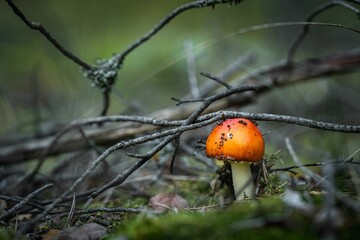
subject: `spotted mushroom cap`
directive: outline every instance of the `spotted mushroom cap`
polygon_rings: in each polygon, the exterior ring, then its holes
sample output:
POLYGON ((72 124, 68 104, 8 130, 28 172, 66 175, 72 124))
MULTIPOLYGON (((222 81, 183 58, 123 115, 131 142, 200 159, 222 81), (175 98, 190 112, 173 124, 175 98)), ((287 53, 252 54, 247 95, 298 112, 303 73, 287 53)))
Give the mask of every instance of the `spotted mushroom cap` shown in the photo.
POLYGON ((244 118, 236 118, 234 119, 229 119, 224 121, 215 127, 209 135, 206 142, 206 153, 208 157, 216 158, 220 160, 237 161, 256 162, 262 160, 264 154, 265 146, 263 137, 260 131, 253 122, 244 118))

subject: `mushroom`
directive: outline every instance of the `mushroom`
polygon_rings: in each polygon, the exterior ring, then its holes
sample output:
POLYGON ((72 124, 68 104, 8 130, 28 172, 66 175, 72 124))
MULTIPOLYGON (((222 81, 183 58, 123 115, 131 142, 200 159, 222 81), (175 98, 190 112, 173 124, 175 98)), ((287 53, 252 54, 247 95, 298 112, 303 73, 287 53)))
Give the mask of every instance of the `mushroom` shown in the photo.
POLYGON ((241 200, 255 197, 254 196, 254 186, 250 167, 250 163, 262 160, 265 148, 263 136, 254 123, 247 119, 243 118, 236 118, 232 119, 227 119, 215 127, 209 135, 206 142, 206 153, 208 157, 219 159, 217 160, 229 161, 231 166, 234 192, 237 200, 241 200))

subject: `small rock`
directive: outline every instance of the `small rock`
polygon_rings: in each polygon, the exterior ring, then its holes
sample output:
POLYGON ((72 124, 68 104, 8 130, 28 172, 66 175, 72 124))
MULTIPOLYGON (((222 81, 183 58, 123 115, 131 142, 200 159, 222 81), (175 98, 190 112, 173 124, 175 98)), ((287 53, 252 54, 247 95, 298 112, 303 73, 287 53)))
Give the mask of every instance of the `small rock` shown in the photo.
POLYGON ((91 223, 87 224, 82 225, 84 226, 78 227, 70 227, 66 229, 63 230, 56 239, 57 240, 81 240, 85 239, 90 240, 97 240, 99 239, 106 234, 106 228, 98 224, 94 223, 91 223))

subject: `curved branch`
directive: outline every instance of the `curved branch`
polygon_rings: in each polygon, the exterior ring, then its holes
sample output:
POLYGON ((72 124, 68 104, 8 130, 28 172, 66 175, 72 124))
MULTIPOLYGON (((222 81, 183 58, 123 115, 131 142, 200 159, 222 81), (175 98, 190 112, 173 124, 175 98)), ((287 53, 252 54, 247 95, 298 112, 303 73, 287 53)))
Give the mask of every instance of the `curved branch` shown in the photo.
MULTIPOLYGON (((342 1, 331 1, 320 6, 311 13, 306 20, 306 22, 311 22, 316 16, 325 11, 335 6, 341 6, 354 12, 359 16, 360 12, 359 10, 348 4, 342 1)), ((308 32, 311 25, 305 25, 297 34, 292 43, 287 56, 286 61, 288 63, 293 60, 296 51, 305 37, 308 32)))
POLYGON ((141 37, 138 39, 127 48, 120 53, 116 55, 115 56, 118 65, 122 65, 121 64, 128 54, 129 54, 152 37, 158 32, 172 20, 179 15, 184 12, 191 9, 198 8, 209 7, 209 6, 213 7, 217 4, 226 3, 226 4, 230 4, 233 2, 230 0, 211 0, 213 1, 205 0, 200 0, 192 2, 182 5, 175 9, 158 23, 149 31, 141 37))
MULTIPOLYGON (((255 84, 260 84, 262 79, 266 79, 268 84, 262 85, 254 92, 237 96, 236 101, 232 98, 224 98, 214 103, 206 109, 206 113, 218 111, 233 106, 243 106, 253 101, 254 98, 270 90, 269 86, 275 86, 280 87, 334 74, 341 74, 358 71, 360 68, 360 49, 355 49, 345 53, 317 58, 309 59, 289 65, 278 64, 261 69, 238 80, 243 83, 251 82, 255 84)), ((101 117, 76 121, 69 125, 68 128, 59 133, 55 138, 60 137, 69 130, 80 126, 101 123, 122 121, 135 122, 137 123, 123 123, 111 127, 105 125, 96 129, 89 127, 84 129, 86 137, 98 145, 107 145, 116 143, 120 139, 124 139, 138 135, 148 133, 164 126, 178 126, 184 123, 182 121, 170 119, 184 119, 196 111, 199 107, 199 103, 192 103, 190 104, 184 104, 178 107, 170 107, 150 114, 150 117, 116 116, 101 117), (139 122, 144 124, 139 126, 139 122)), ((21 143, 0 147, 0 165, 6 165, 18 163, 40 157, 45 149, 49 148, 55 137, 45 137, 40 139, 31 139, 21 143)), ((83 137, 74 133, 63 137, 62 141, 46 155, 54 155, 62 153, 85 149, 89 146, 84 142, 83 137)))
POLYGON ((350 133, 360 133, 360 125, 356 126, 357 125, 346 125, 334 123, 331 123, 298 117, 292 116, 275 114, 261 113, 249 113, 245 112, 225 111, 220 111, 208 114, 207 114, 199 118, 199 121, 203 119, 213 118, 213 117, 221 115, 226 118, 237 118, 239 117, 246 118, 257 121, 265 121, 280 122, 288 124, 294 124, 300 126, 317 129, 337 132, 350 133))
POLYGON ((316 167, 323 166, 328 164, 339 165, 343 165, 347 164, 354 165, 360 165, 360 162, 355 162, 351 159, 343 161, 335 161, 319 162, 306 164, 289 166, 288 167, 284 167, 269 169, 269 172, 295 172, 294 169, 300 169, 304 167, 316 167))
POLYGON ((53 186, 53 184, 47 184, 43 186, 29 194, 29 195, 20 202, 8 210, 4 212, 0 215, 0 220, 2 220, 12 216, 16 214, 19 209, 25 205, 33 198, 40 194, 40 193, 53 186))
POLYGON ((89 70, 93 68, 92 66, 85 62, 68 50, 63 47, 43 26, 39 23, 30 21, 27 18, 14 3, 10 0, 6 0, 6 1, 16 15, 30 28, 38 31, 51 43, 65 56, 77 64, 85 69, 89 70))

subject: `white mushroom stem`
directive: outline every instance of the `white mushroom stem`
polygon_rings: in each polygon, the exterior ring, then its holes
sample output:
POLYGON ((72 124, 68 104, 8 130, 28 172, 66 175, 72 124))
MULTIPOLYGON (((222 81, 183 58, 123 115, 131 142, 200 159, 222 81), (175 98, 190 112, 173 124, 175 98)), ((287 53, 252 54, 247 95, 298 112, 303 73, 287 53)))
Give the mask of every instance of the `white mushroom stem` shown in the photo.
POLYGON ((236 197, 236 200, 252 199, 254 196, 254 185, 252 180, 252 176, 250 166, 251 165, 245 162, 238 162, 230 161, 232 172, 233 186, 236 197))

